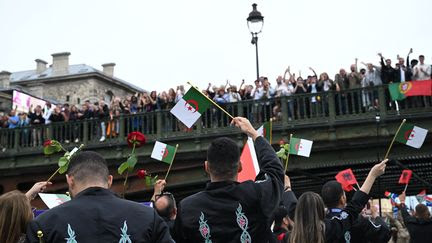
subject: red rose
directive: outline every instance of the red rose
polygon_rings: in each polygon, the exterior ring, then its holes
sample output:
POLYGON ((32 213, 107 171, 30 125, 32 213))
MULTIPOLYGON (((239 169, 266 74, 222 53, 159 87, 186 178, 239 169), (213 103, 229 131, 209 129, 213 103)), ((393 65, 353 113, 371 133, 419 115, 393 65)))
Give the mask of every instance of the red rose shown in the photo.
POLYGON ((146 141, 145 135, 141 133, 136 131, 137 132, 132 132, 128 134, 127 138, 127 142, 129 147, 133 147, 135 143, 135 147, 140 147, 144 145, 146 141))
POLYGON ((52 140, 47 140, 43 143, 43 147, 47 147, 53 144, 52 140))
POLYGON ((144 179, 147 174, 146 170, 141 169, 143 170, 138 170, 137 174, 138 178, 143 179, 144 179))

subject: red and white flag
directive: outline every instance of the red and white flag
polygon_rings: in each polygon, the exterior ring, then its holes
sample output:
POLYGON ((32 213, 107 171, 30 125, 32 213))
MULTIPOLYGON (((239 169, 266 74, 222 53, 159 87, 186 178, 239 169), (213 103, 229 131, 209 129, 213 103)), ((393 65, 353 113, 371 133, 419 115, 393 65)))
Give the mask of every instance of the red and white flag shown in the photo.
POLYGON ((238 175, 238 182, 242 182, 248 180, 252 180, 254 181, 260 170, 254 146, 254 143, 252 138, 248 137, 247 143, 244 146, 242 153, 240 157, 240 162, 242 166, 242 170, 238 175))

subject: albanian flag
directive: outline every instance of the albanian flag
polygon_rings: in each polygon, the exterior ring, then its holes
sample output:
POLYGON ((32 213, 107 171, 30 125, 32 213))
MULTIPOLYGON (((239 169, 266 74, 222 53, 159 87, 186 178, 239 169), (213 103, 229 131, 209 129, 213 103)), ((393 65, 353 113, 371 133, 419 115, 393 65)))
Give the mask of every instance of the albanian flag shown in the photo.
POLYGON ((344 170, 339 172, 335 177, 338 182, 342 185, 343 190, 348 191, 354 190, 352 185, 358 184, 356 179, 351 168, 348 169, 344 170))
POLYGON ((399 184, 409 184, 409 182, 412 176, 412 170, 403 170, 399 180, 399 184))

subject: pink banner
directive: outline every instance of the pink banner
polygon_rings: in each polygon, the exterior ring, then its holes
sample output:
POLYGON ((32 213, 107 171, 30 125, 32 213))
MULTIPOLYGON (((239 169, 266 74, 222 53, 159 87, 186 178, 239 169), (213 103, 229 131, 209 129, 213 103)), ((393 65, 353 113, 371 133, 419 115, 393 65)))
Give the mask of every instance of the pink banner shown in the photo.
POLYGON ((12 109, 15 109, 16 106, 18 112, 23 112, 27 113, 29 111, 30 107, 33 107, 33 109, 38 105, 40 105, 42 109, 44 107, 46 102, 44 100, 40 99, 34 97, 18 91, 14 90, 13 92, 12 105, 12 109))

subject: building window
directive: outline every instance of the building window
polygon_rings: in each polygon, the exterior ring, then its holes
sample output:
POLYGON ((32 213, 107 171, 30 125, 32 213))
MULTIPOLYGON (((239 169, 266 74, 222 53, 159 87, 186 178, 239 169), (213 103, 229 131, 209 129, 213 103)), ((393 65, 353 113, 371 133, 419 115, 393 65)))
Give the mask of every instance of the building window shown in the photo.
POLYGON ((80 98, 77 98, 77 104, 80 104, 80 98))
POLYGON ((66 97, 66 102, 69 102, 70 100, 70 96, 68 94, 66 97))

